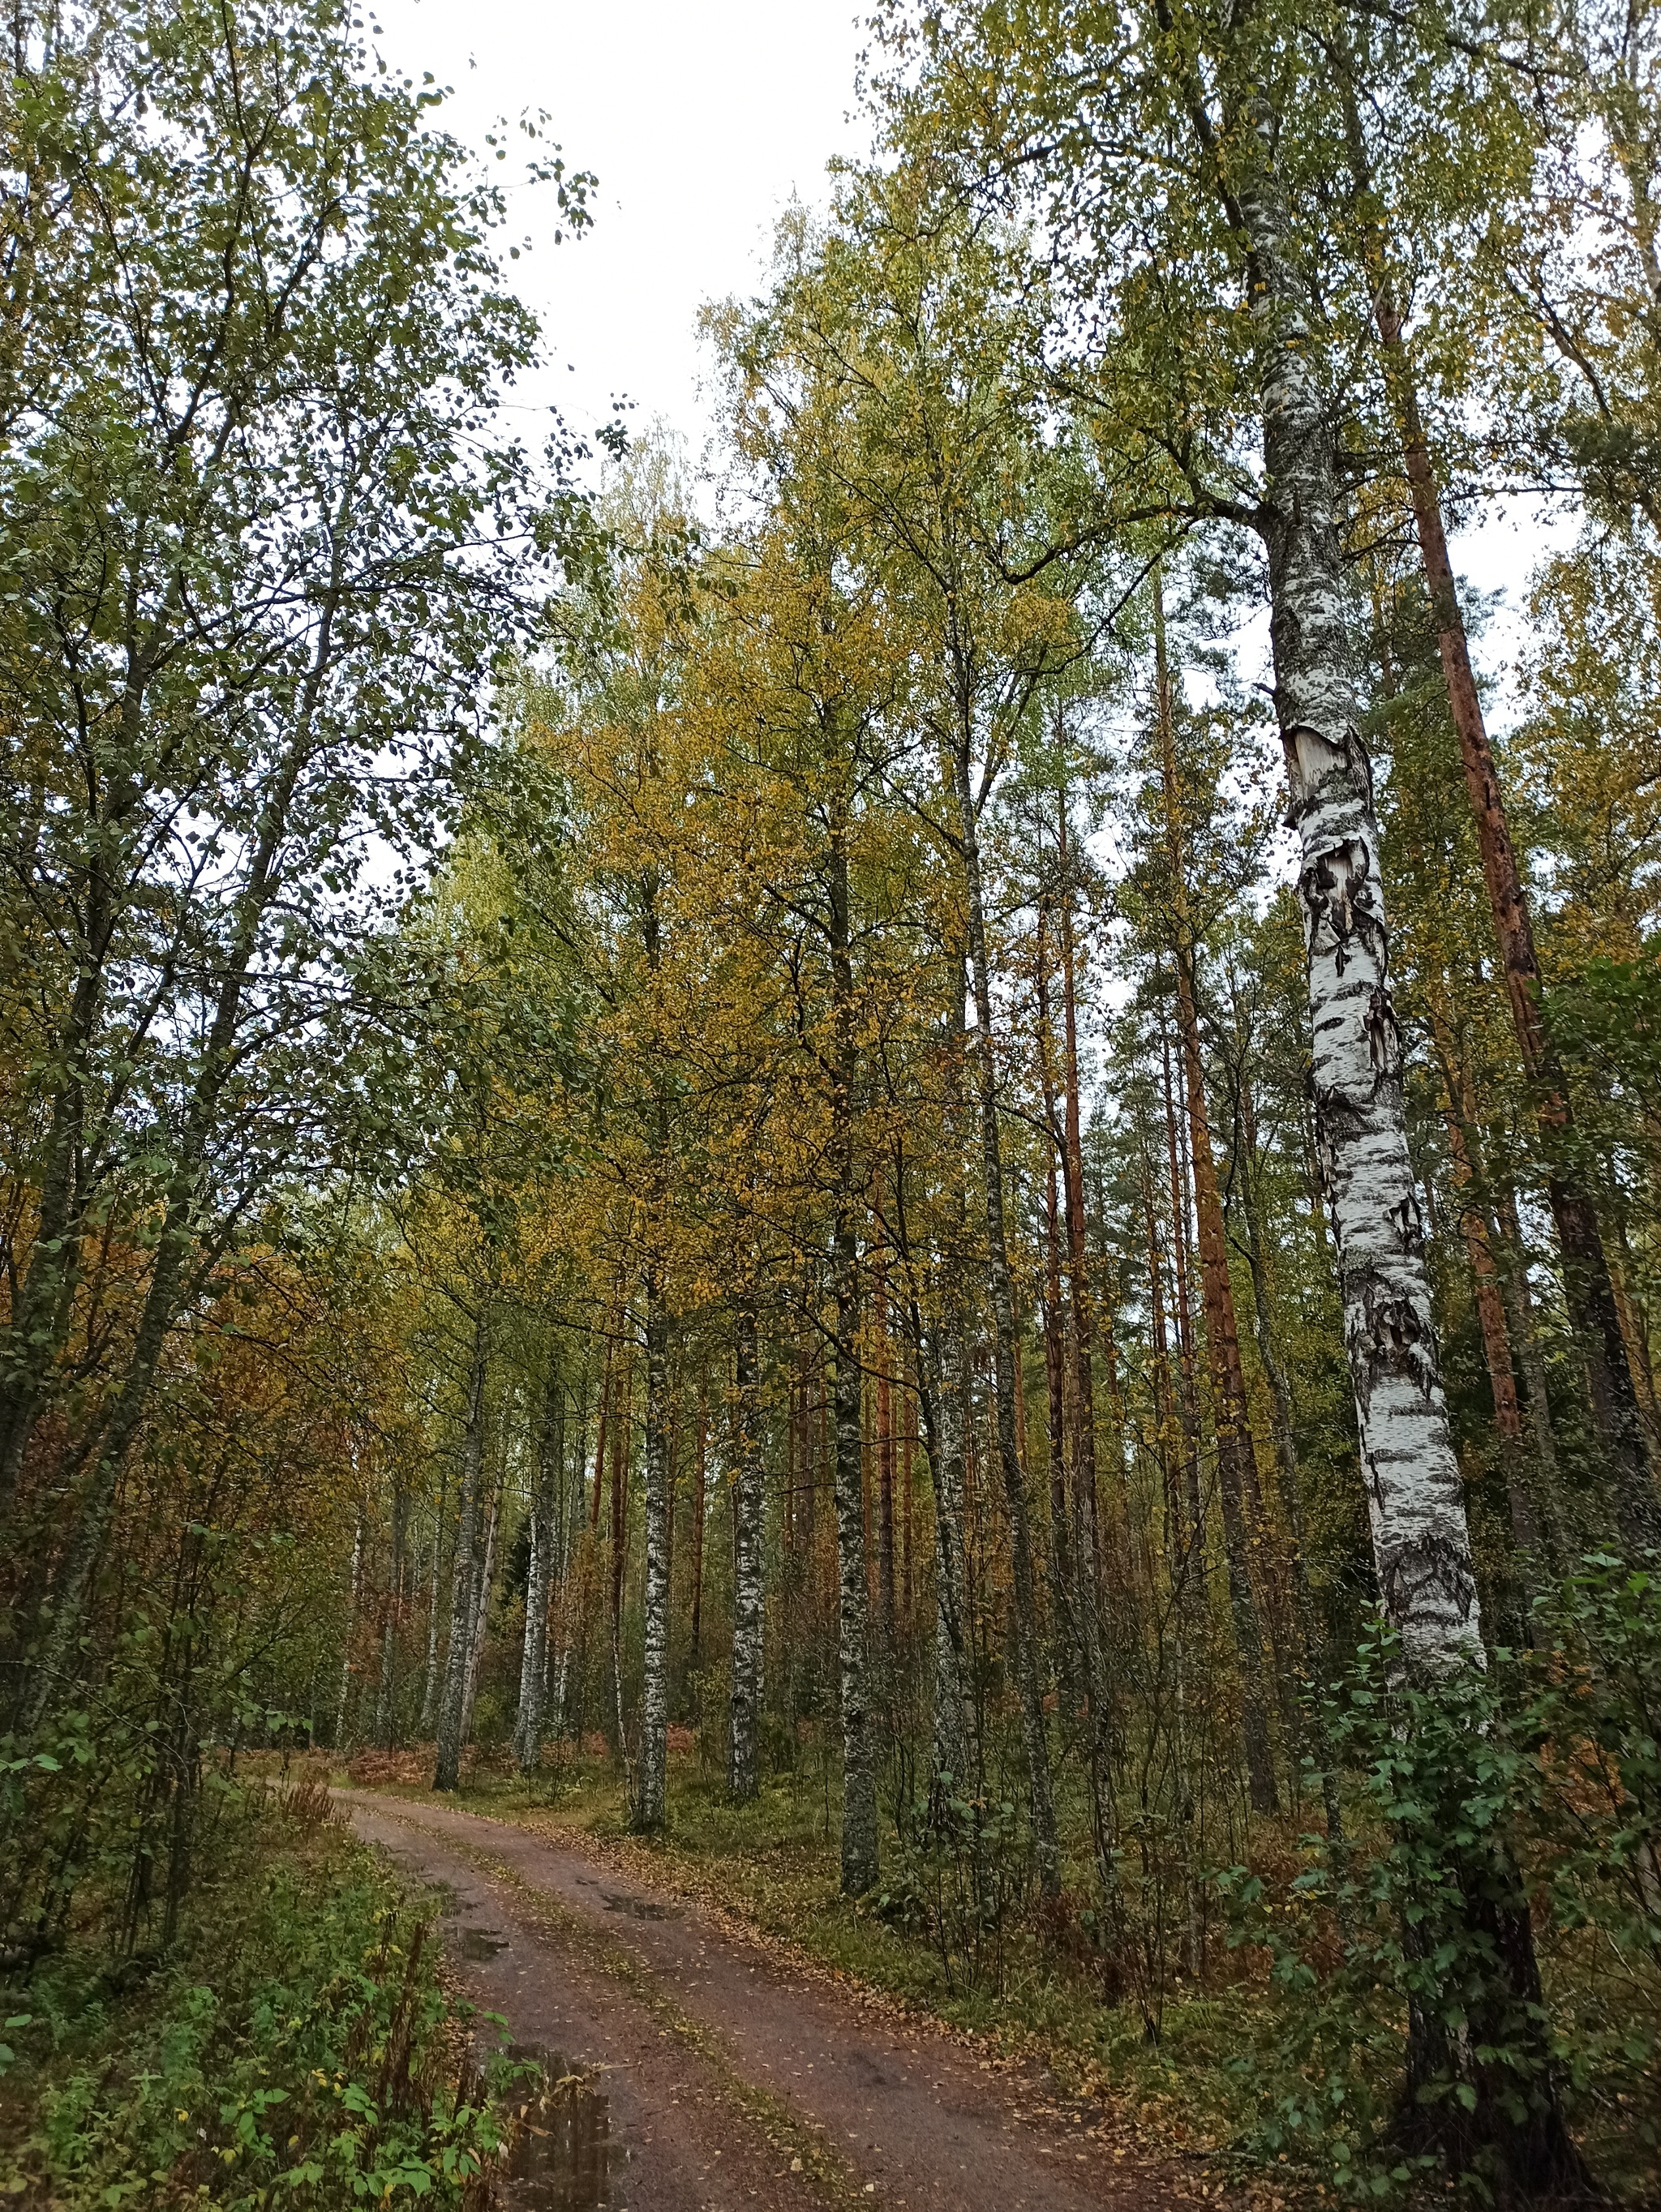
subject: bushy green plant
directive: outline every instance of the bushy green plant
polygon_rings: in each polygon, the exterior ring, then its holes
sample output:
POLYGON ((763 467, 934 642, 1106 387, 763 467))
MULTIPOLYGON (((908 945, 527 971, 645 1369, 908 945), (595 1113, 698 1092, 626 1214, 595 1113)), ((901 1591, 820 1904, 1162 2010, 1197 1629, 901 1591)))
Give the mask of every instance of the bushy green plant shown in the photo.
POLYGON ((29 1990, 8 2003, 21 2087, 35 2112, 33 2131, 14 2154, 17 2173, 49 2181, 54 2202, 66 2208, 173 2203, 184 2195, 226 2212, 254 2212, 277 2203, 324 2211, 354 2203, 467 2205, 504 2133, 500 2097, 521 2069, 495 2058, 482 2078, 456 2059, 464 2012, 440 1982, 428 1908, 405 1902, 390 1874, 329 1820, 326 1795, 313 1786, 249 1809, 230 1850, 234 1875, 206 1890, 179 1951, 143 1973, 110 1969, 107 1954, 74 1947, 36 1968, 29 1990))
MULTIPOLYGON (((1355 2197, 1390 2196, 1435 2170, 1481 2082, 1519 2123, 1560 2092, 1577 2127, 1595 2137, 1609 2123, 1597 2162, 1615 2179, 1655 2140, 1656 2071, 1661 2048, 1661 1902, 1655 1879, 1661 1805, 1655 1722, 1661 1707, 1661 1583, 1600 1558, 1537 1608, 1534 1649, 1441 1685, 1411 1680, 1393 1639, 1382 1632, 1365 1645, 1332 1710, 1332 1736, 1362 1784, 1359 1844, 1337 1864, 1323 1842, 1306 1838, 1310 1863, 1277 1893, 1244 1866, 1221 1876, 1233 1942, 1265 1951, 1275 2005, 1271 2032, 1232 2065, 1257 2106, 1241 2147, 1251 2155, 1309 2162, 1355 2197), (1335 1967, 1322 1965, 1340 1917, 1351 1932, 1335 1967)), ((1487 2185, 1481 2144, 1472 2144, 1462 2178, 1481 2197, 1487 2185)))
POLYGON ((939 1776, 928 1795, 916 1795, 896 1810, 896 1841, 875 1899, 877 1912, 891 1923, 926 1940, 940 1961, 946 1988, 952 1996, 1002 1992, 1012 1923, 1026 1907, 1031 1883, 1031 1842, 1013 1802, 960 1795, 951 1776, 939 1776))

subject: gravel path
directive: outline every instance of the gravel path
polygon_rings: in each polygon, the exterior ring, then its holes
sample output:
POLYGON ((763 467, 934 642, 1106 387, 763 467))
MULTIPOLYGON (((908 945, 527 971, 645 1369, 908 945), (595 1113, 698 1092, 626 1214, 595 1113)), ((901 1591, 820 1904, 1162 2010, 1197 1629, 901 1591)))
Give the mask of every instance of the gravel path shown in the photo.
POLYGON ((1201 2196, 1196 2178, 1139 2160, 1091 2111, 1072 2106, 1040 2075, 993 2071, 925 2019, 881 2014, 834 1984, 810 1978, 688 1900, 642 1889, 563 1840, 557 1844, 512 1823, 362 1791, 336 1792, 361 1836, 386 1848, 410 1876, 441 1892, 445 1947, 472 2001, 506 2017, 521 2045, 544 2056, 556 2087, 533 2112, 504 2205, 514 2212, 587 2212, 599 2206, 659 2212, 748 2212, 748 2208, 890 2204, 920 2212, 1149 2212, 1201 2196))

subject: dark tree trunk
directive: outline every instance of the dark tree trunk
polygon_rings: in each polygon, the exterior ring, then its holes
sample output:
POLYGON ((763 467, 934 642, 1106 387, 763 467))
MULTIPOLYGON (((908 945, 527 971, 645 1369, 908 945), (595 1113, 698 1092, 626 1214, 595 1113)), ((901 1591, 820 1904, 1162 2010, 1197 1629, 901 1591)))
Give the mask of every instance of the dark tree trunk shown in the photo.
POLYGON ((735 1568, 728 1789, 735 1801, 746 1802, 756 1796, 759 1784, 757 1738, 764 1679, 764 1480, 758 1324, 753 1285, 739 1302, 735 1315, 734 1474, 735 1568))
POLYGON ((967 750, 960 745, 953 757, 958 836, 964 862, 968 933, 977 1017, 975 1063, 979 1099, 986 1224, 988 1287, 994 1323, 994 1383, 995 1439, 1012 1554, 1013 1671, 1019 1700, 1040 1887, 1047 1898, 1060 1893, 1060 1860, 1043 1703, 1036 1592, 1027 1501, 1016 1437, 1014 1305, 1004 1216, 1004 1184, 993 1037, 991 983, 977 822, 967 750))
POLYGON ((451 1792, 458 1789, 471 1656, 471 1637, 478 1584, 478 1533, 484 1473, 484 1395, 489 1352, 489 1328, 483 1304, 475 1319, 464 1415, 461 1478, 459 1488, 458 1523, 453 1559, 448 1645, 440 1708, 434 1790, 451 1792))

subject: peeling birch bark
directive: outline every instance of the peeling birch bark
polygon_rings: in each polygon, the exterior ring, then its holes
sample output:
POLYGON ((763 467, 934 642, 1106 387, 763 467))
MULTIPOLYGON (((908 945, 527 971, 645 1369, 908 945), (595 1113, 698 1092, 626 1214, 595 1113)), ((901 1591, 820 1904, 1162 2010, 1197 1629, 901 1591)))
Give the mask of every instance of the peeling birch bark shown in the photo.
MULTIPOLYGON (((1523 1072, 1531 1086, 1545 1158, 1548 1196, 1558 1238, 1566 1300, 1585 1363, 1591 1414, 1614 1478, 1617 1515, 1623 1540, 1635 1551, 1661 1547, 1661 1498, 1656 1488, 1652 1436, 1640 1409, 1645 1383, 1621 1317, 1619 1289, 1607 1252, 1593 1196, 1565 1147, 1573 1120, 1564 1072, 1546 1023, 1544 990, 1533 934, 1530 905, 1512 839, 1499 772, 1486 728, 1415 382, 1381 232, 1369 225, 1364 237, 1374 285, 1374 318, 1402 441, 1402 459, 1450 708, 1457 735, 1523 1072)), ((1364 187, 1370 179, 1353 76, 1345 71, 1346 133, 1353 172, 1364 187)))
POLYGON ((1269 117, 1255 99, 1243 122, 1247 149, 1238 198, 1250 244, 1250 305, 1259 329, 1261 408, 1268 485, 1257 522, 1269 557, 1275 697, 1300 856, 1297 891, 1303 915, 1311 1019, 1317 1142, 1338 1253, 1339 1283, 1377 1571, 1383 1601, 1411 1666, 1432 1676, 1482 1662, 1477 1595, 1460 1480, 1450 1437, 1404 1121, 1402 1040, 1390 996, 1390 946, 1371 763, 1360 735, 1340 544, 1332 428, 1315 380, 1307 301, 1285 248, 1287 218, 1269 147, 1269 117))

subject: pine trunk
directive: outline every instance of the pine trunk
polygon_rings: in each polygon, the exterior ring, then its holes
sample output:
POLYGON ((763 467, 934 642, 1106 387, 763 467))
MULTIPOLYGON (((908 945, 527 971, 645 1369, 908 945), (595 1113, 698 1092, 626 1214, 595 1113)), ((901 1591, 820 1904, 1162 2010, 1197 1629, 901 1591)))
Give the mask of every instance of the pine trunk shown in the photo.
POLYGON ((1186 1950, 1189 1975, 1202 1982, 1205 1965, 1204 1926, 1195 1869, 1194 1838, 1195 1802, 1188 1739, 1188 1665, 1202 1604, 1193 1553, 1203 1537, 1186 1516, 1177 1449, 1179 1435, 1187 1442, 1176 1411, 1165 1317, 1153 1165, 1144 1148, 1141 1164, 1152 1344, 1155 1452, 1160 1471, 1165 1548, 1171 1588, 1168 1626, 1172 1650, 1171 1734, 1177 1843, 1183 1884, 1186 1950))
MULTIPOLYGON (((1248 1242, 1246 1256, 1253 1289, 1253 1309, 1258 1352, 1275 1408, 1275 1431, 1281 1499, 1290 1528, 1293 1596, 1302 1659, 1314 1754, 1318 1767, 1329 1844, 1341 1860, 1346 1845, 1336 1766, 1323 1698, 1327 1685, 1325 1641, 1317 1613, 1309 1567, 1303 1507, 1301 1471, 1294 1430, 1294 1410, 1289 1379, 1280 1350, 1271 1311, 1256 1192, 1256 1127, 1251 1086, 1243 1070, 1240 1085, 1241 1135, 1244 1154, 1240 1181, 1248 1242)), ((1348 1907, 1342 1929, 1348 1941, 1348 1907)))
POLYGON ((1506 1485, 1512 1537, 1512 1635, 1521 1643, 1529 1638, 1530 1607, 1539 1580, 1539 1531, 1527 1480, 1525 1441, 1502 1291, 1486 1216, 1479 1201, 1470 1140, 1473 1101, 1468 1072, 1460 1063, 1445 1017, 1433 1005, 1430 1019, 1445 1080, 1444 1117, 1459 1211, 1460 1234, 1465 1248, 1489 1383, 1502 1477, 1506 1485))

